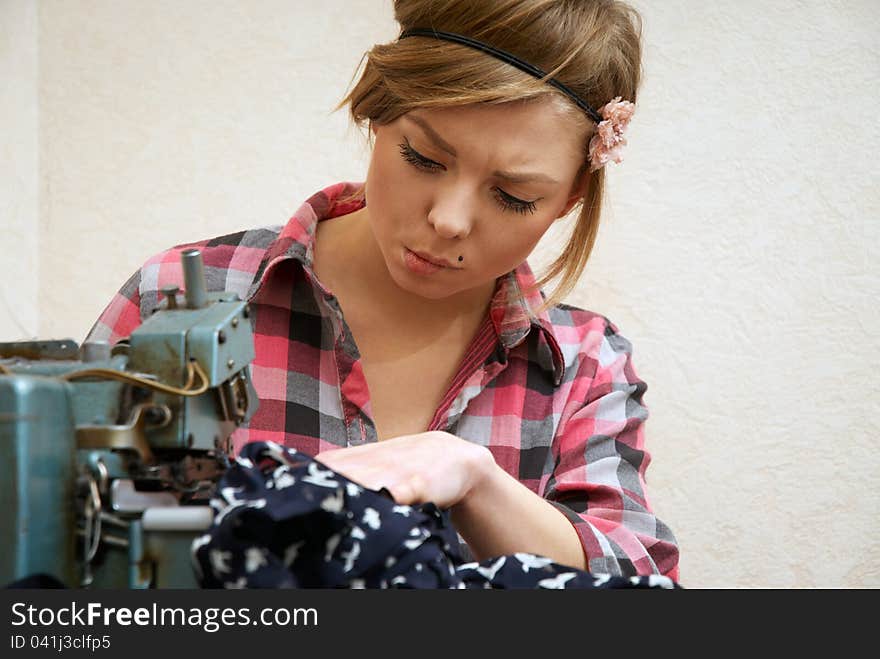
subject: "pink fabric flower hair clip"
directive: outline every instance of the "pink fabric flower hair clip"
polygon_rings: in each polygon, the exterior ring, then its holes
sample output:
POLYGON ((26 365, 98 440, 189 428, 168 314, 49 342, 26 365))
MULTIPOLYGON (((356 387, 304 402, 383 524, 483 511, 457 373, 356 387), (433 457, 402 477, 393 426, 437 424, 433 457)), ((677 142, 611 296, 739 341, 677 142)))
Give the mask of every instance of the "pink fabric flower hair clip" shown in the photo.
POLYGON ((610 159, 617 163, 622 162, 622 149, 627 143, 623 135, 635 110, 635 105, 628 101, 622 101, 620 95, 601 108, 600 112, 604 120, 600 122, 594 135, 590 140, 588 152, 590 163, 590 171, 596 171, 602 168, 610 159))

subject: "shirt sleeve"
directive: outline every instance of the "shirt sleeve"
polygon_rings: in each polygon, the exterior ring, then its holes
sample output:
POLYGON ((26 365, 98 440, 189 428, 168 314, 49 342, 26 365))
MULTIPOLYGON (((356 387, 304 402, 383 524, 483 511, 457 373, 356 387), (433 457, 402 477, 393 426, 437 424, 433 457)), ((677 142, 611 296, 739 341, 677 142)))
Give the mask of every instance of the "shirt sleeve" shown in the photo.
POLYGON ((646 494, 645 475, 651 457, 644 447, 644 424, 648 414, 642 398, 648 386, 636 375, 631 358, 631 345, 607 320, 604 333, 583 355, 554 443, 555 466, 544 494, 573 524, 579 536, 591 572, 626 576, 661 574, 677 580, 679 553, 675 538, 669 528, 653 514, 646 494))
POLYGON ((87 335, 85 341, 107 341, 112 345, 129 336, 142 322, 140 287, 141 279, 141 272, 139 268, 125 283, 122 287, 112 298, 87 335))

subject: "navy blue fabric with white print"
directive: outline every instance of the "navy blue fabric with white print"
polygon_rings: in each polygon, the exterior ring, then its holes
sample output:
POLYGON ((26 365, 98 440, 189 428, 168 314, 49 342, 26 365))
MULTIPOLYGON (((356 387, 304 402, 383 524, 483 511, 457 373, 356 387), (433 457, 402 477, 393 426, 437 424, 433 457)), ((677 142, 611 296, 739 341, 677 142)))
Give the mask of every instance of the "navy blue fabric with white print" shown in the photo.
POLYGON ((222 478, 211 501, 216 516, 208 533, 192 542, 193 563, 198 582, 204 588, 414 588, 419 589, 590 588, 681 588, 671 578, 657 575, 628 577, 595 574, 555 563, 551 559, 522 552, 476 562, 463 563, 459 549, 459 539, 447 513, 430 503, 414 506, 396 504, 386 491, 368 490, 300 452, 269 442, 255 442, 245 445, 222 478))

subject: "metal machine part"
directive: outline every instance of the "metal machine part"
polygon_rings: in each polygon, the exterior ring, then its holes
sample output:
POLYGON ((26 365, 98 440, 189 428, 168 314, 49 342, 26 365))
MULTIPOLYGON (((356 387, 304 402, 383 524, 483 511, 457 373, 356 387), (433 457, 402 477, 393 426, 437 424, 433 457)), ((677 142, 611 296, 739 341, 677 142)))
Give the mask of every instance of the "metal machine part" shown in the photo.
POLYGON ((201 252, 193 249, 181 253, 186 304, 179 304, 177 286, 163 289, 167 300, 128 337, 112 347, 99 341, 78 346, 73 340, 0 343, 0 456, 10 477, 0 479, 0 530, 9 538, 11 549, 0 553, 0 583, 9 584, 35 574, 50 574, 71 587, 195 587, 188 546, 208 528, 213 516, 207 502, 228 463, 227 450, 232 431, 250 418, 259 403, 249 377, 249 364, 254 359, 253 337, 247 304, 231 293, 209 293, 206 289, 201 252))

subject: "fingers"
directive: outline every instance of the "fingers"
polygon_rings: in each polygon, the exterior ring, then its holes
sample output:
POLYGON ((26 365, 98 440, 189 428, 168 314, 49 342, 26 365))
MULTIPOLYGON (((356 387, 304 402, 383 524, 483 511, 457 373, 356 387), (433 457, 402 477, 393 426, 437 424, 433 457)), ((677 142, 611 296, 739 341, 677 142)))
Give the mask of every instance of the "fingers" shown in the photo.
POLYGON ((428 485, 426 479, 417 473, 402 473, 386 466, 342 460, 336 461, 329 460, 323 463, 330 469, 363 487, 370 490, 377 491, 385 488, 397 504, 404 505, 416 505, 425 502, 428 485))
POLYGON ((322 461, 322 454, 316 458, 328 468, 363 487, 370 490, 379 491, 384 487, 398 504, 408 504, 413 503, 417 495, 416 484, 408 482, 412 475, 403 474, 383 463, 360 459, 357 455, 346 454, 344 450, 330 451, 322 461))
POLYGON ((402 478, 390 485, 385 484, 386 489, 388 489, 396 503, 403 505, 416 505, 426 502, 427 481, 419 474, 411 474, 405 478, 402 478))
POLYGON ((332 450, 321 453, 315 458, 337 473, 368 489, 377 491, 383 488, 401 505, 416 505, 430 501, 442 507, 456 504, 471 488, 478 461, 474 456, 481 451, 489 455, 488 450, 442 432, 432 432, 389 439, 378 443, 332 450))

